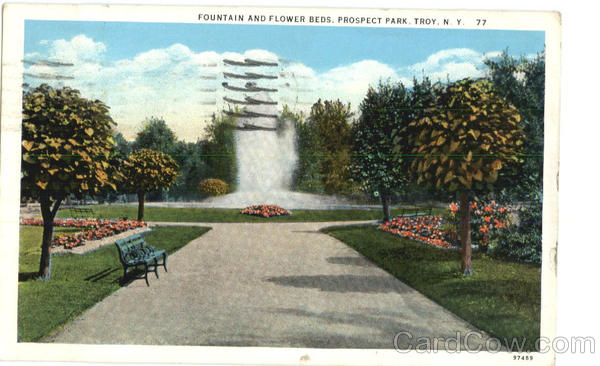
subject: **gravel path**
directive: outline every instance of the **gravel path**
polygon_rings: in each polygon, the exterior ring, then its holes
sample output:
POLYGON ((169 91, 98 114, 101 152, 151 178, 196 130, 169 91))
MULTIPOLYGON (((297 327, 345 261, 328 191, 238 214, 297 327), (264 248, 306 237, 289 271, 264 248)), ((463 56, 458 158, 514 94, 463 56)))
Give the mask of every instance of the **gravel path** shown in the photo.
MULTIPOLYGON (((266 224, 240 223, 186 223, 181 225, 210 226, 214 229, 194 240, 169 258, 168 273, 160 270, 160 278, 150 277, 150 288, 141 280, 137 280, 108 297, 58 332, 46 338, 45 342, 74 343, 239 346, 332 348, 393 348, 394 335, 403 331, 411 332, 412 338, 405 336, 398 338, 401 347, 418 344, 419 337, 456 337, 456 332, 467 333, 475 328, 376 266, 341 242, 319 231, 322 227, 347 224, 343 222, 330 223, 270 223, 266 224)), ((486 341, 485 337, 470 337, 473 343, 486 341)), ((174 223, 149 223, 155 225, 174 223)))

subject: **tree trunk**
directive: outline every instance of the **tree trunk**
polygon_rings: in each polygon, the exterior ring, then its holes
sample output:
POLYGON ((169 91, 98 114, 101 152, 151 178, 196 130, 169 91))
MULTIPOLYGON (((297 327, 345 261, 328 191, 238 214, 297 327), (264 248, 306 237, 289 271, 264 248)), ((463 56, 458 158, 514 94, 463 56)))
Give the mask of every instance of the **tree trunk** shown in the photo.
POLYGON ((58 199, 55 201, 53 206, 48 194, 44 192, 40 195, 40 205, 43 221, 43 232, 41 248, 41 255, 38 275, 41 280, 49 280, 51 275, 51 243, 53 236, 54 220, 62 199, 58 199))
POLYGON ((461 268, 464 276, 468 276, 472 275, 471 250, 471 236, 470 219, 469 196, 468 191, 460 191, 460 204, 459 208, 460 212, 460 225, 461 247, 461 268))
POLYGON ((145 194, 144 192, 138 192, 138 216, 137 220, 140 222, 143 221, 144 212, 145 194))
POLYGON ((382 193, 381 195, 381 199, 383 211, 383 218, 384 222, 389 222, 391 219, 391 210, 390 206, 391 202, 391 197, 389 193, 382 193))

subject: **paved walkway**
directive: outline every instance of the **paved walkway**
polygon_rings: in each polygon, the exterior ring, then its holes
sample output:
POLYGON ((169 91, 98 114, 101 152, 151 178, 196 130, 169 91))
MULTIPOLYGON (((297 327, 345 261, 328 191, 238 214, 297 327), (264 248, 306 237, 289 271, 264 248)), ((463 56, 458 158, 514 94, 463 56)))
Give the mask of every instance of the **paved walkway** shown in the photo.
MULTIPOLYGON (((318 231, 321 227, 344 224, 338 223, 281 223, 273 224, 233 223, 181 224, 210 226, 214 229, 194 240, 169 258, 167 274, 160 268, 160 279, 150 276, 150 288, 141 280, 137 280, 103 300, 57 333, 46 338, 46 342, 123 344, 302 347, 317 348, 393 348, 394 335, 402 331, 412 332, 412 340, 405 336, 399 338, 401 346, 419 343, 418 337, 456 337, 457 330, 463 334, 476 329, 373 264, 339 241, 318 231)), ((477 337, 470 337, 474 341, 486 341, 477 337)))

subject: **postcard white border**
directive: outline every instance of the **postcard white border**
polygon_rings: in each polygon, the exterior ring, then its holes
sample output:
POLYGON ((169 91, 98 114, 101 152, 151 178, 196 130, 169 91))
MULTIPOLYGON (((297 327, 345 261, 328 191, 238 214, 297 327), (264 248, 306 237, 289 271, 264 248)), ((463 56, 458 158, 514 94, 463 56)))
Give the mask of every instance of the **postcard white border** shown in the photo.
MULTIPOLYGON (((196 14, 214 12, 306 15, 389 16, 451 18, 460 17, 471 25, 442 27, 380 25, 387 27, 410 28, 452 28, 471 29, 538 30, 546 32, 546 77, 544 179, 542 293, 541 335, 551 338, 556 334, 556 262, 559 142, 560 70, 560 17, 558 13, 455 10, 387 10, 367 9, 240 7, 93 5, 8 4, 4 7, 2 74, 2 123, 0 165, 0 207, 2 214, 0 229, 5 243, 18 243, 19 207, 21 96, 24 19, 150 22, 199 23, 196 14), (485 18, 487 23, 485 28, 476 27, 474 19, 485 18)), ((0 335, 0 358, 14 360, 173 363, 243 364, 248 363, 258 364, 381 365, 404 363, 462 365, 466 362, 487 363, 512 363, 512 353, 448 353, 444 352, 421 354, 415 352, 401 354, 393 350, 371 350, 232 347, 88 345, 28 343, 16 343, 17 320, 18 246, 0 248, 0 295, 0 312, 3 316, 5 325, 0 335)), ((554 353, 535 354, 534 364, 553 364, 554 353)), ((295 23, 289 25, 320 25, 295 23)), ((221 22, 232 24, 245 24, 233 22, 221 22)), ((262 24, 284 24, 266 22, 262 24)))

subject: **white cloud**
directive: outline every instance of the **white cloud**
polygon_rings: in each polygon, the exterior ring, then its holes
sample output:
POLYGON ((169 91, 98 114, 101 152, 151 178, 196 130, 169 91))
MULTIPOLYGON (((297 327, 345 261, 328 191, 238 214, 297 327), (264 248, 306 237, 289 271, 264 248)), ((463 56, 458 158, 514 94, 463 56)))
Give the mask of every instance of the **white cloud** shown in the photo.
POLYGON ((482 63, 485 55, 469 49, 457 49, 443 50, 433 54, 424 61, 396 70, 391 66, 376 60, 365 60, 337 67, 318 73, 307 65, 297 62, 284 60, 268 50, 254 49, 240 53, 228 52, 220 54, 210 51, 196 53, 185 45, 177 43, 165 48, 149 50, 130 58, 108 63, 102 61, 107 46, 84 35, 79 35, 69 40, 56 40, 47 42, 47 54, 28 55, 64 62, 71 62, 74 66, 57 68, 40 65, 25 65, 28 73, 60 74, 73 77, 73 80, 39 80, 31 78, 27 82, 34 87, 43 81, 58 87, 66 85, 79 89, 85 97, 102 100, 111 107, 111 114, 118 124, 117 129, 128 138, 134 138, 142 120, 151 116, 163 117, 179 137, 191 141, 201 137, 211 114, 227 107, 222 97, 227 95, 243 100, 244 94, 224 90, 220 83, 227 82, 233 85, 243 85, 247 81, 224 78, 223 71, 242 73, 251 72, 278 75, 278 80, 261 80, 259 85, 279 89, 280 108, 284 102, 297 110, 308 112, 312 103, 319 99, 339 99, 345 103, 350 102, 355 110, 363 99, 369 85, 376 85, 380 80, 401 81, 410 87, 413 76, 420 77, 423 72, 434 80, 446 80, 447 75, 453 80, 469 76, 474 77, 482 75, 482 63), (223 58, 241 61, 247 58, 279 63, 279 68, 263 67, 243 68, 223 64, 223 58))
POLYGON ((425 61, 400 69, 399 73, 409 79, 413 77, 419 78, 423 75, 428 76, 431 80, 444 82, 448 79, 452 81, 458 80, 467 77, 477 78, 483 76, 486 68, 483 62, 486 58, 490 58, 495 57, 501 54, 500 52, 489 52, 485 54, 466 48, 460 48, 456 49, 448 49, 439 51, 429 56, 425 61))
POLYGON ((74 37, 70 40, 56 40, 51 43, 50 50, 50 54, 51 58, 65 62, 80 62, 84 61, 89 62, 98 62, 103 54, 106 50, 106 46, 101 42, 95 42, 90 38, 82 34, 74 37))
POLYGON ((481 54, 477 53, 477 52, 470 49, 463 48, 459 49, 448 49, 439 51, 429 56, 425 62, 418 63, 410 67, 410 69, 417 71, 423 70, 427 72, 427 71, 434 70, 441 67, 442 65, 450 60, 471 60, 480 58, 481 54))
POLYGON ((324 99, 339 99, 344 102, 349 103, 355 108, 359 106, 370 85, 375 85, 381 80, 389 80, 393 82, 399 80, 397 73, 390 66, 375 60, 365 60, 354 63, 334 68, 321 74, 315 76, 314 80, 309 83, 319 87, 314 87, 314 91, 303 98, 315 101, 319 98, 324 99))
POLYGON ((37 52, 30 52, 32 53, 27 53, 24 55, 25 59, 32 60, 30 59, 35 59, 41 57, 41 54, 37 52))

